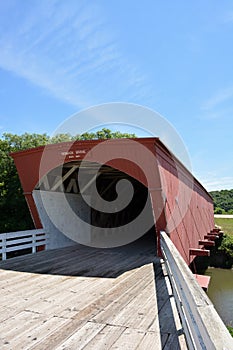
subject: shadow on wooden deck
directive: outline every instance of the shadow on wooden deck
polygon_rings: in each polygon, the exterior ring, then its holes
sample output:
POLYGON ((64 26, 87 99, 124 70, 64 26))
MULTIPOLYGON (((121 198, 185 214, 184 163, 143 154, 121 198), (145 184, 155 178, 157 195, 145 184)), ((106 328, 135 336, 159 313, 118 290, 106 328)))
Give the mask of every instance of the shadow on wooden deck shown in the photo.
POLYGON ((0 269, 42 274, 75 276, 96 277, 116 278, 127 271, 131 270, 152 262, 156 254, 156 247, 154 238, 151 234, 147 234, 136 241, 124 246, 115 248, 107 249, 93 248, 77 244, 73 246, 47 251, 38 252, 37 254, 30 254, 13 258, 5 261, 0 262, 0 269))

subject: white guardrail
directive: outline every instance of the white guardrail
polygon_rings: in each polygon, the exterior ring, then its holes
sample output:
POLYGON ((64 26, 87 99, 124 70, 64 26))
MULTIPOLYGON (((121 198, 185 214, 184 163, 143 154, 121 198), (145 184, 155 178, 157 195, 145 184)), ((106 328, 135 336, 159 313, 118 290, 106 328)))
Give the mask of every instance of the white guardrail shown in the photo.
POLYGON ((161 232, 161 247, 167 271, 172 287, 177 308, 179 312, 188 348, 189 349, 201 350, 205 349, 210 350, 216 349, 227 350, 233 350, 233 339, 224 324, 208 297, 199 285, 195 277, 168 236, 165 232, 161 232))
POLYGON ((36 251, 36 247, 43 246, 47 244, 48 235, 44 233, 44 229, 33 229, 35 230, 30 230, 14 232, 4 233, 0 233, 0 253, 2 256, 2 260, 6 260, 7 258, 7 253, 21 250, 31 248, 33 253, 37 252, 36 251))

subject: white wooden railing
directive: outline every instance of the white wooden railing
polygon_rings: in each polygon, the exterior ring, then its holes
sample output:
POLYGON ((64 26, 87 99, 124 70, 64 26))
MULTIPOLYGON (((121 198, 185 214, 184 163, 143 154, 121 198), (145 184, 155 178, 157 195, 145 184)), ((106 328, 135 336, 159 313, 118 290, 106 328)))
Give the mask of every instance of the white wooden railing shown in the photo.
POLYGON ((216 349, 227 350, 233 349, 233 340, 223 322, 206 294, 199 285, 191 271, 170 239, 165 232, 160 232, 160 238, 161 248, 166 268, 171 284, 178 311, 180 316, 183 329, 186 338, 188 349, 203 350, 203 349, 212 350, 216 349))
POLYGON ((7 258, 7 253, 8 253, 25 249, 31 248, 33 254, 34 253, 35 253, 37 249, 36 248, 40 246, 46 246, 48 238, 48 237, 47 233, 46 235, 43 229, 33 229, 35 230, 30 230, 14 232, 4 233, 0 233, 0 253, 2 256, 2 260, 6 260, 7 258))

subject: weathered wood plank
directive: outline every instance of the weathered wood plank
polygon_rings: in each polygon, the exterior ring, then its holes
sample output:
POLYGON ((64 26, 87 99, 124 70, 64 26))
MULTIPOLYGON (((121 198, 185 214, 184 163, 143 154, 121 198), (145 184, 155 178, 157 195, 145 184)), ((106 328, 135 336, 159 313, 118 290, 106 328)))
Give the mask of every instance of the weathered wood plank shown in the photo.
POLYGON ((100 324, 91 322, 87 322, 84 326, 79 329, 74 333, 66 340, 59 346, 58 345, 57 350, 65 350, 63 349, 70 350, 77 350, 77 349, 81 350, 99 333, 105 326, 104 324, 100 324))
MULTIPOLYGON (((158 332, 147 332, 143 338, 142 339, 137 348, 139 350, 150 350, 154 349, 157 350, 162 349, 161 342, 161 340, 159 330, 156 331, 158 332)), ((174 349, 172 348, 171 348, 172 350, 174 349)))
POLYGON ((132 276, 135 277, 131 279, 131 284, 127 284, 127 288, 122 289, 121 293, 117 295, 119 296, 118 297, 111 300, 107 307, 100 312, 98 314, 95 318, 95 322, 106 323, 111 324, 117 316, 119 314, 119 310, 121 310, 127 306, 130 302, 132 300, 133 300, 139 291, 144 288, 144 286, 149 282, 147 281, 152 279, 151 278, 150 274, 145 273, 149 270, 144 267, 138 269, 136 276, 132 276), (139 276, 141 276, 141 280, 140 278, 139 276))
POLYGON ((114 344, 113 343, 112 349, 117 350, 117 349, 122 350, 134 350, 138 349, 138 347, 142 340, 145 336, 145 332, 138 330, 128 328, 124 330, 124 331, 114 344))
POLYGON ((24 322, 22 329, 12 337, 12 333, 5 338, 10 340, 8 342, 11 349, 21 349, 23 350, 30 349, 36 344, 40 347, 40 342, 46 337, 56 331, 62 331, 62 329, 66 324, 69 321, 60 317, 51 317, 49 318, 43 315, 38 315, 38 318, 36 319, 27 326, 24 322))
POLYGON ((137 320, 137 328, 142 329, 146 331, 153 328, 154 327, 155 331, 159 329, 158 315, 157 302, 156 297, 157 296, 153 295, 148 298, 146 302, 139 306, 139 308, 137 312, 138 315, 137 320))
POLYGON ((27 311, 22 311, 9 319, 5 322, 1 324, 1 334, 3 335, 3 339, 14 339, 17 335, 21 334, 24 330, 37 325, 42 315, 27 311))
MULTIPOLYGON (((147 283, 145 280, 145 286, 143 290, 140 285, 138 291, 134 287, 133 294, 134 296, 128 300, 126 305, 119 303, 118 309, 116 313, 111 313, 111 304, 109 307, 110 315, 106 322, 109 323, 121 326, 130 327, 136 329, 141 329, 146 331, 153 321, 157 312, 155 296, 154 295, 153 282, 147 283), (149 311, 152 311, 149 316, 148 315, 149 311)), ((115 304, 114 307, 115 310, 115 304)))
MULTIPOLYGON (((123 279, 121 285, 117 285, 113 288, 111 292, 107 293, 98 299, 88 305, 83 309, 76 314, 78 315, 74 317, 67 326, 63 328, 63 333, 56 333, 46 338, 44 344, 43 342, 43 347, 47 349, 52 349, 60 343, 64 337, 67 337, 75 331, 77 330, 80 325, 86 320, 91 320, 94 316, 98 314, 98 312, 109 304, 109 300, 114 300, 114 297, 120 294, 122 289, 126 290, 129 282, 129 277, 125 280, 125 284, 123 279)), ((135 279, 131 279, 131 283, 135 283, 135 279)), ((137 272, 133 272, 134 275, 137 272)), ((34 348, 37 349, 37 347, 34 348)))
POLYGON ((106 325, 88 344, 84 346, 83 350, 94 350, 92 349, 99 350, 107 350, 112 349, 113 345, 121 335, 123 333, 126 328, 113 325, 106 325))

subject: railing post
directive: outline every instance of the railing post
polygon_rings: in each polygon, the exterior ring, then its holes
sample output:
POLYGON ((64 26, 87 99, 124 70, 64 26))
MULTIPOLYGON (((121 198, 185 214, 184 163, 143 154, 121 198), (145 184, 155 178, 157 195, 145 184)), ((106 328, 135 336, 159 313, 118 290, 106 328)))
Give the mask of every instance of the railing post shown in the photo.
MULTIPOLYGON (((45 240, 45 250, 48 250, 48 242, 49 238, 48 236, 45 240)), ((47 235, 46 232, 45 235, 47 235)))
POLYGON ((156 186, 158 187, 149 188, 152 210, 154 221, 156 227, 157 239, 157 256, 162 257, 162 254, 160 242, 160 232, 164 230, 165 230, 167 223, 166 225, 165 205, 165 201, 161 186, 156 186))
POLYGON ((32 235, 32 253, 36 253, 36 233, 33 232, 32 235))
POLYGON ((7 259, 6 252, 6 245, 7 239, 6 241, 6 236, 5 234, 2 238, 2 260, 6 260, 7 259))

